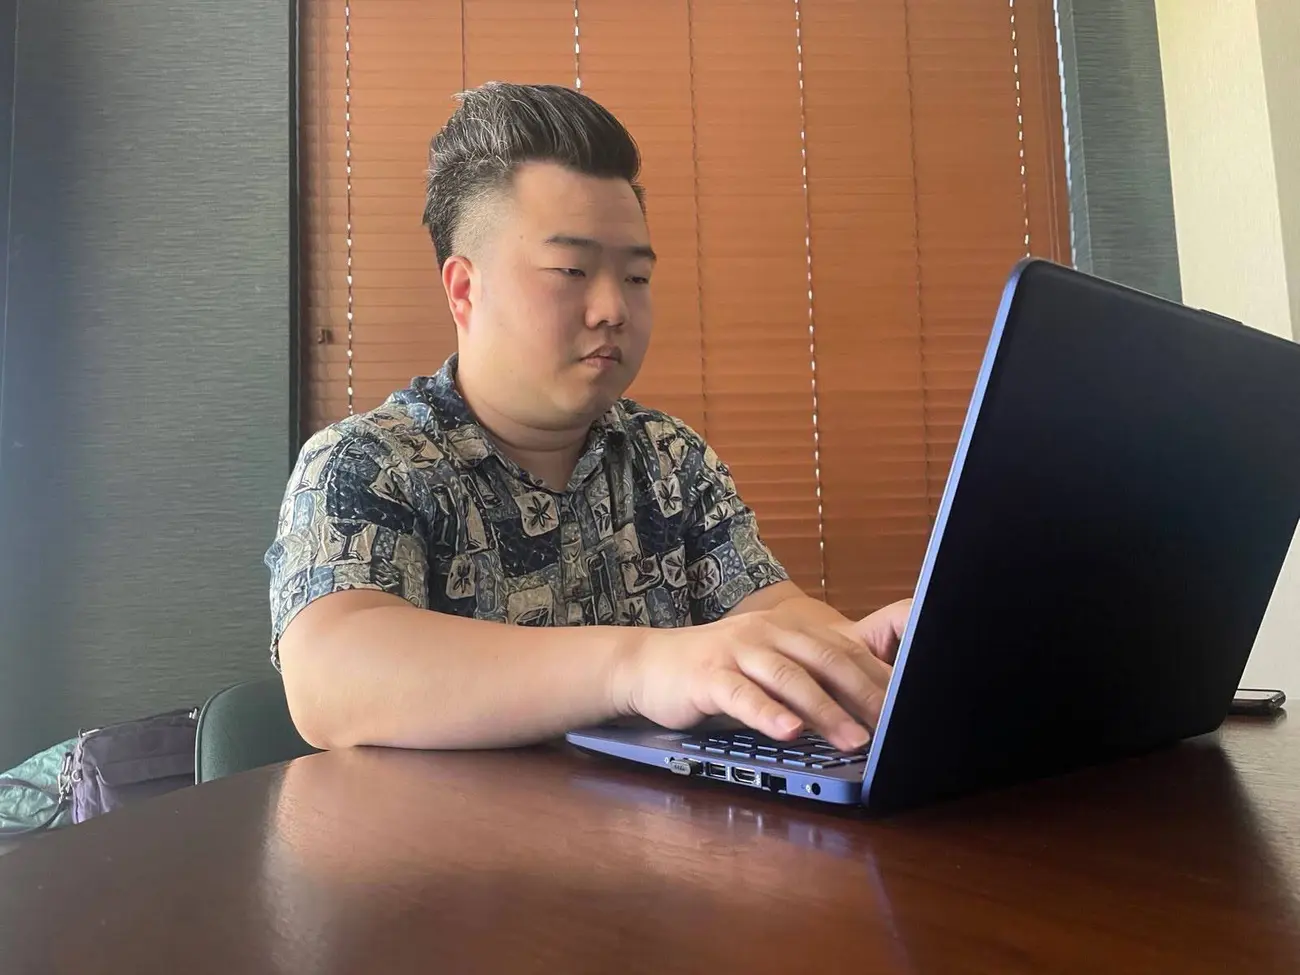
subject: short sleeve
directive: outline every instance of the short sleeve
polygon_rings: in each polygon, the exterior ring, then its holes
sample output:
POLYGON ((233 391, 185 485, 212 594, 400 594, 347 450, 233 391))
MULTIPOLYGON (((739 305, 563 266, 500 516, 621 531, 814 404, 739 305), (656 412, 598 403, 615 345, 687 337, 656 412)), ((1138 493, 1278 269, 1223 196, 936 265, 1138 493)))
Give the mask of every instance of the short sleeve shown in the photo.
POLYGON ((278 645, 285 628, 302 609, 316 599, 337 591, 359 589, 397 594, 419 608, 427 608, 427 549, 418 514, 410 502, 409 470, 400 453, 381 432, 353 424, 328 428, 314 436, 302 449, 290 479, 279 514, 276 536, 264 559, 269 570, 273 662, 279 667, 278 645))
POLYGON ((693 623, 701 624, 716 621, 724 616, 750 594, 789 578, 785 570, 762 540, 754 512, 742 501, 729 470, 712 449, 690 431, 687 441, 694 447, 689 465, 695 468, 692 479, 692 500, 684 527, 688 588, 693 623))

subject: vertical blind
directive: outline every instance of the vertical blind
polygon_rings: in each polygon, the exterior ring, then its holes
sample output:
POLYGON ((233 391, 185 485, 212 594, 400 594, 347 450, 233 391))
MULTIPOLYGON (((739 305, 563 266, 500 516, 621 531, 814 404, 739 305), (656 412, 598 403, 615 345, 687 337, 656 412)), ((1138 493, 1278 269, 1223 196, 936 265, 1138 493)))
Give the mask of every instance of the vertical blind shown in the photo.
POLYGON ((1003 281, 1015 260, 1026 253, 1068 260, 1068 221, 1055 23, 1051 0, 655 0, 303 0, 300 21, 304 436, 352 411, 369 410, 415 375, 434 371, 456 344, 431 244, 420 222, 428 142, 454 107, 454 92, 490 80, 574 85, 603 103, 627 125, 642 149, 650 231, 661 260, 653 279, 657 331, 632 396, 681 417, 705 435, 731 466, 771 545, 802 587, 855 616, 912 591, 1003 281))

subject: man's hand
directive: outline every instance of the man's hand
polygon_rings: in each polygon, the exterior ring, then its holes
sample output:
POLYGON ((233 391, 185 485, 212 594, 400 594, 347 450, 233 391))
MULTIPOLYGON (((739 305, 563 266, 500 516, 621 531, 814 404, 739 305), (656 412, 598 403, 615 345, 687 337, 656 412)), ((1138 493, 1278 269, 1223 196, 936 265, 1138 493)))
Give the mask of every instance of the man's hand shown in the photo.
POLYGON ((665 727, 685 729, 712 715, 727 715, 770 737, 787 741, 809 726, 842 750, 860 749, 869 738, 863 723, 874 726, 879 717, 891 671, 880 648, 887 648, 889 626, 877 620, 860 635, 776 609, 732 616, 704 626, 648 631, 638 651, 630 657, 619 696, 622 709, 645 717, 665 727))
POLYGON ((877 658, 893 666, 912 607, 912 599, 905 599, 882 608, 852 625, 850 629, 852 635, 863 642, 877 658))

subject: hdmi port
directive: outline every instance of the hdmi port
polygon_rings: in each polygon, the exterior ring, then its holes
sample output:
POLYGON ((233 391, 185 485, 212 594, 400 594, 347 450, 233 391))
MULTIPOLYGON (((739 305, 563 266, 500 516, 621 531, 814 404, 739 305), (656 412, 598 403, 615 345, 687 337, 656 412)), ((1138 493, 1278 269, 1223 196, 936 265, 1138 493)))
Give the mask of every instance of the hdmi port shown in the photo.
POLYGON ((731 771, 731 776, 733 781, 740 784, 750 785, 754 785, 758 784, 759 778, 759 773, 751 769, 741 768, 732 766, 731 771))

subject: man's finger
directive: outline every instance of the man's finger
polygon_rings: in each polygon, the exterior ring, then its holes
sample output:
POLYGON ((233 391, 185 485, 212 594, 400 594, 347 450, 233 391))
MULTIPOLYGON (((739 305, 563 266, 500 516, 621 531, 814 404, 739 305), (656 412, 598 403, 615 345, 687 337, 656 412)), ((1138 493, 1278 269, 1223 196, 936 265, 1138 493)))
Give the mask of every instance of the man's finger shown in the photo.
POLYGON ((890 676, 890 668, 861 645, 827 628, 811 628, 807 631, 788 631, 778 638, 775 648, 806 668, 820 684, 846 705, 851 714, 874 727, 878 722, 890 676))
POLYGON ((739 671, 725 670, 716 672, 710 690, 710 696, 718 712, 726 714, 756 731, 778 740, 790 740, 802 730, 803 722, 795 713, 768 695, 756 684, 739 671))
POLYGON ((867 741, 867 731, 794 659, 772 650, 751 647, 737 654, 737 663, 744 674, 756 683, 770 696, 784 703, 810 726, 840 748, 850 750, 861 747, 867 741))
POLYGON ((912 599, 906 599, 882 608, 866 617, 853 626, 853 632, 866 643, 874 656, 891 666, 895 661, 908 620, 912 605, 912 599))

